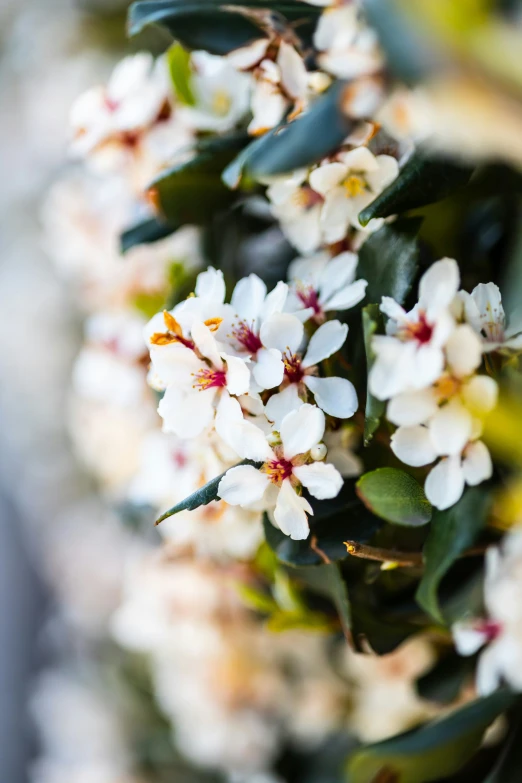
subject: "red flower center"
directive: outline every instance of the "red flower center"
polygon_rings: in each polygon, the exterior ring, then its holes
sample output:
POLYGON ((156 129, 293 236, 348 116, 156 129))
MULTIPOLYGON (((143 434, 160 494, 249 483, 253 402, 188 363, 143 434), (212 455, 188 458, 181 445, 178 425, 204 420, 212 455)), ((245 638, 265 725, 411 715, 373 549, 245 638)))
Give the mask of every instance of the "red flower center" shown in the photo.
POLYGON ((252 355, 262 348, 262 343, 259 337, 245 321, 240 321, 237 326, 233 329, 232 334, 235 339, 252 355))
POLYGON ((226 374, 224 370, 218 370, 204 369, 195 375, 195 379, 194 388, 199 388, 199 390, 204 390, 215 387, 216 388, 221 388, 226 386, 226 374))
POLYGON ((500 622, 489 619, 485 619, 476 624, 476 630, 485 635, 487 639, 487 642, 491 642, 495 640, 501 633, 503 629, 500 622))
POLYGON ((301 357, 296 354, 283 354, 284 372, 285 376, 290 383, 300 383, 302 380, 305 374, 301 366, 301 357))
POLYGON ((296 289, 297 296, 306 308, 313 308, 315 315, 322 315, 322 308, 319 302, 317 291, 311 286, 300 285, 299 284, 296 289))
POLYGON ((280 486, 284 480, 292 476, 293 466, 291 462, 283 458, 279 458, 265 463, 262 469, 268 476, 271 482, 280 486))
POLYGON ((414 339, 421 344, 426 344, 432 339, 433 331, 433 326, 429 324, 424 313, 421 313, 418 322, 414 323, 409 323, 407 329, 410 337, 414 339))

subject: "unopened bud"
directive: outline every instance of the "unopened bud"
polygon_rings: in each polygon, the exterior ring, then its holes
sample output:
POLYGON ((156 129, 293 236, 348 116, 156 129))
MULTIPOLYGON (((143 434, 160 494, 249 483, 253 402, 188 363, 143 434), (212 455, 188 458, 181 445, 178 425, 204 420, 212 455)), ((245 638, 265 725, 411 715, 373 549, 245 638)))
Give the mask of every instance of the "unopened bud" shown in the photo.
POLYGON ((310 454, 313 461, 322 461, 326 458, 327 454, 327 446, 323 443, 319 443, 311 449, 310 454))

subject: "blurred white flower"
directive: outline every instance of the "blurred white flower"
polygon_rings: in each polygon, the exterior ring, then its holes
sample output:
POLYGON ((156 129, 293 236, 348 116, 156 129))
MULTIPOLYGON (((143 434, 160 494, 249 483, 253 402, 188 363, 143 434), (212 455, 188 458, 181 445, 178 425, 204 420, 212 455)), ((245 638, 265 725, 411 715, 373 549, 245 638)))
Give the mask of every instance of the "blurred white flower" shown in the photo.
POLYGON ((354 3, 331 6, 325 9, 319 20, 314 37, 314 44, 320 53, 318 59, 319 65, 326 71, 342 79, 352 79, 371 74, 383 67, 383 58, 378 46, 378 40, 375 31, 362 23, 359 17, 358 6, 354 3))
POLYGON ((502 303, 500 290, 493 282, 485 284, 478 284, 470 294, 464 291, 458 292, 463 302, 464 317, 482 339, 484 352, 488 352, 505 349, 518 351, 522 349, 522 324, 513 325, 506 329, 506 317, 502 303))

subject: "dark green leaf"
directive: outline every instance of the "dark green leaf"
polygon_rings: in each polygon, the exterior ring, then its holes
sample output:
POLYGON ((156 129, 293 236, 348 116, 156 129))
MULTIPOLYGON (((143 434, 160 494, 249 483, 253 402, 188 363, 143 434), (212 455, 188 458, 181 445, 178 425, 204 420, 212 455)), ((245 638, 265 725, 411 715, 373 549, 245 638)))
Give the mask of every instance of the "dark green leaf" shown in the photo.
POLYGON ((432 669, 417 680, 416 685, 417 693, 421 698, 444 705, 453 703, 459 696, 465 683, 473 680, 475 668, 475 661, 471 658, 464 658, 453 651, 442 657, 432 669))
POLYGON ((448 777, 463 767, 478 749, 485 731, 498 716, 512 705, 515 695, 502 690, 490 696, 473 702, 444 718, 432 722, 420 728, 379 743, 361 748, 352 755, 348 763, 349 783, 373 783, 381 778, 387 780, 385 773, 389 774, 389 780, 405 783, 428 783, 448 777))
MULTIPOLYGON (((192 511, 202 506, 207 505, 218 498, 218 488, 221 480, 227 471, 212 480, 167 511, 156 520, 156 526, 168 518, 182 511, 187 510, 192 511)), ((244 460, 238 465, 254 465, 258 464, 248 460, 244 460)))
POLYGON ((192 90, 191 81, 192 73, 190 63, 190 55, 180 44, 176 43, 169 48, 167 55, 167 60, 170 74, 175 93, 180 103, 190 106, 195 105, 195 98, 192 90))
POLYGON ((419 250, 417 235, 422 221, 416 217, 398 221, 391 225, 386 225, 369 237, 364 243, 359 252, 358 276, 368 281, 366 296, 369 301, 380 303, 382 296, 392 296, 399 304, 403 304, 415 278, 419 259, 419 250))
POLYGON ((314 516, 309 517, 311 534, 305 541, 294 541, 285 535, 277 528, 273 526, 266 515, 264 521, 265 539, 280 561, 292 566, 300 566, 317 565, 325 562, 325 557, 332 561, 346 560, 347 552, 343 542, 348 539, 363 543, 369 541, 381 524, 380 520, 366 509, 364 505, 357 497, 355 491, 355 481, 347 480, 338 497, 327 501, 319 501, 312 497, 307 497, 314 510, 314 516))
POLYGON ((336 563, 317 566, 299 568, 296 575, 298 579, 302 579, 308 587, 319 594, 331 599, 337 610, 341 624, 345 633, 349 632, 351 625, 351 614, 349 597, 347 588, 340 569, 336 563))
POLYGON ((336 150, 352 129, 354 124, 343 111, 341 105, 346 82, 337 81, 314 103, 310 109, 300 117, 276 130, 264 144, 253 150, 245 170, 254 178, 261 178, 291 171, 316 162, 336 150))
POLYGON ((521 709, 517 708, 518 717, 515 719, 514 724, 498 760, 494 768, 482 783, 520 783, 522 770, 522 720, 521 709))
POLYGON ((473 544, 484 525, 488 511, 488 494, 479 488, 469 488, 457 504, 446 511, 434 511, 430 532, 423 551, 425 571, 416 595, 418 603, 439 622, 444 623, 444 619, 439 605, 438 588, 441 580, 462 552, 473 544))
POLYGON ((134 247, 143 244, 150 244, 161 240, 169 236, 177 230, 178 226, 174 223, 163 220, 160 218, 154 217, 146 220, 133 226, 122 233, 120 239, 120 244, 121 252, 124 254, 134 247))
MULTIPOLYGON (((370 304, 363 308, 362 313, 362 318, 365 349, 368 375, 373 364, 374 356, 371 346, 372 338, 377 331, 381 331, 383 319, 378 304, 370 304)), ((385 409, 385 402, 377 399, 367 390, 365 413, 364 438, 365 447, 368 445, 379 426, 381 417, 385 409)))
POLYGON ((222 176, 223 182, 231 189, 237 189, 245 172, 248 172, 251 160, 262 154, 264 149, 272 145, 272 139, 278 130, 277 128, 270 131, 250 142, 228 166, 224 170, 222 176))
POLYGON ((388 467, 383 467, 363 475, 357 482, 357 493, 369 509, 376 515, 389 522, 400 525, 415 527, 427 524, 430 520, 432 515, 432 508, 425 496, 423 489, 413 477, 404 471, 388 467))
POLYGON ((245 134, 237 133, 201 142, 193 158, 161 173, 151 184, 149 191, 153 200, 162 214, 170 221, 180 225, 191 224, 201 225, 209 221, 216 213, 225 209, 237 198, 222 182, 221 175, 224 168, 249 139, 245 134))
POLYGON ((365 652, 368 644, 374 652, 380 655, 385 655, 395 651, 407 638, 417 633, 420 628, 407 620, 384 617, 376 606, 365 604, 361 597, 355 593, 352 597, 352 633, 354 642, 358 651, 365 652))
POLYGON ((398 214, 430 204, 440 200, 451 194, 468 182, 472 173, 472 169, 450 162, 435 158, 429 158, 423 153, 416 151, 401 170, 396 180, 389 185, 376 199, 359 214, 360 223, 365 227, 372 218, 385 217, 398 214))

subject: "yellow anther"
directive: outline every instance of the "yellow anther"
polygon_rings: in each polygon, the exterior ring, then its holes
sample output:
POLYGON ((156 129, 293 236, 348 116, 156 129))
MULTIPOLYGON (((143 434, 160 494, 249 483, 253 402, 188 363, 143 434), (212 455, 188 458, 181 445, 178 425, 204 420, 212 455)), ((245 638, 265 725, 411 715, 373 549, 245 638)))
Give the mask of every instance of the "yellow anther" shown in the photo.
POLYGON ((204 324, 208 327, 211 332, 216 332, 223 320, 222 318, 216 317, 215 318, 211 318, 204 321, 204 324))

